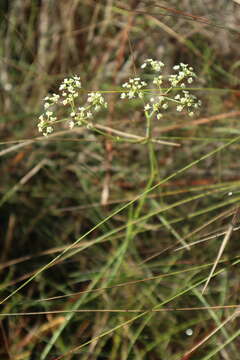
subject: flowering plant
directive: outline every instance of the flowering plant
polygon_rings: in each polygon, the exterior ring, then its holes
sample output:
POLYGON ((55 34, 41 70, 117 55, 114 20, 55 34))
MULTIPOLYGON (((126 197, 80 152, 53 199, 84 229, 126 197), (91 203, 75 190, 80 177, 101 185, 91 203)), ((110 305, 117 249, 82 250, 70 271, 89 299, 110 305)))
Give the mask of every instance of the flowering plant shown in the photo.
MULTIPOLYGON (((160 93, 160 96, 150 97, 150 101, 143 107, 147 116, 156 114, 157 119, 160 119, 163 115, 161 111, 168 109, 170 103, 175 103, 177 111, 187 110, 190 116, 194 116, 194 110, 198 108, 201 104, 199 100, 187 90, 183 90, 186 88, 186 83, 191 84, 196 76, 192 67, 190 67, 186 64, 181 63, 172 68, 179 73, 171 75, 166 80, 166 83, 168 79, 167 89, 163 89, 164 79, 162 74, 153 77, 152 83, 160 93), (170 93, 176 90, 176 88, 180 88, 181 90, 178 94, 173 97, 170 97, 170 93)), ((122 87, 127 90, 121 94, 122 100, 126 98, 131 99, 137 97, 144 98, 144 92, 143 88, 147 86, 147 83, 139 78, 130 79, 129 82, 123 84, 122 87)), ((141 68, 144 69, 148 67, 155 73, 161 73, 164 63, 154 60, 148 59, 142 64, 141 68)))
POLYGON ((48 110, 54 105, 57 104, 61 104, 69 107, 69 113, 70 117, 69 124, 69 128, 72 129, 76 125, 89 125, 89 119, 93 118, 94 112, 98 112, 102 107, 105 108, 108 106, 100 92, 92 92, 88 93, 86 102, 88 103, 84 106, 77 106, 77 100, 79 97, 82 86, 81 84, 80 77, 75 75, 75 76, 68 78, 64 79, 62 83, 59 88, 60 94, 54 94, 50 96, 45 97, 45 101, 44 106, 45 112, 39 117, 39 121, 38 126, 39 132, 41 132, 46 136, 53 132, 53 125, 58 121, 56 116, 53 116, 53 111, 48 110))
MULTIPOLYGON (((196 77, 193 68, 183 63, 174 66, 173 70, 178 72, 167 77, 162 76, 162 70, 165 64, 160 61, 148 59, 141 65, 141 69, 150 69, 154 74, 151 85, 154 89, 149 90, 150 84, 138 77, 131 78, 126 82, 122 86, 120 98, 131 100, 135 98, 141 98, 144 104, 144 113, 147 121, 146 132, 146 137, 150 138, 152 118, 156 117, 159 121, 163 116, 163 112, 168 109, 171 104, 175 105, 178 112, 186 110, 189 116, 193 116, 195 111, 201 106, 201 101, 199 100, 186 89, 186 83, 189 87, 196 77)), ((94 114, 107 107, 107 103, 100 91, 88 93, 84 104, 79 105, 80 93, 82 86, 80 77, 76 75, 75 76, 64 79, 59 88, 59 94, 55 94, 45 97, 44 112, 39 116, 38 130, 46 136, 53 132, 54 124, 64 120, 58 120, 53 111, 56 104, 60 104, 68 108, 68 125, 71 130, 76 125, 80 126, 93 127, 92 119, 94 118, 94 114)))

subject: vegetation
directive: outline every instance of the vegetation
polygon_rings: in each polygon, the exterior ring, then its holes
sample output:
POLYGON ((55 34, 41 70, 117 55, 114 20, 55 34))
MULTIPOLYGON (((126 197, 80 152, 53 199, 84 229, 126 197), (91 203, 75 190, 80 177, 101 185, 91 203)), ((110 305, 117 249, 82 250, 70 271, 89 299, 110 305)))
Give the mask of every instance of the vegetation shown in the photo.
POLYGON ((105 1, 83 0, 56 1, 4 0, 0 7, 1 65, 0 80, 1 88, 0 139, 1 171, 1 297, 0 358, 13 360, 102 359, 223 360, 238 360, 239 336, 239 245, 239 154, 239 30, 240 6, 237 1, 224 0, 199 2, 181 1, 105 1))

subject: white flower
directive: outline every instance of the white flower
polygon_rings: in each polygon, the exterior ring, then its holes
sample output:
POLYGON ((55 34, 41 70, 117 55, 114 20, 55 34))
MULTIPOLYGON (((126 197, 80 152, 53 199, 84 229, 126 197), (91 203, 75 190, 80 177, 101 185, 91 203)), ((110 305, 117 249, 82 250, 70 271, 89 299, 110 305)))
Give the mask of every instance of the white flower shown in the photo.
POLYGON ((149 64, 152 69, 152 70, 157 72, 161 71, 162 67, 164 67, 164 63, 163 62, 151 59, 147 59, 141 66, 141 68, 145 68, 149 64))
POLYGON ((120 96, 121 99, 123 99, 127 98, 132 99, 136 97, 142 98, 144 94, 143 93, 142 88, 146 86, 148 84, 144 81, 140 81, 142 80, 138 77, 134 78, 130 78, 129 81, 123 84, 122 87, 128 89, 124 94, 123 92, 120 96))
MULTIPOLYGON (((62 97, 67 98, 62 101, 63 106, 74 102, 74 99, 78 97, 79 95, 79 89, 81 89, 81 84, 80 77, 76 75, 70 78, 65 78, 62 83, 59 87, 59 89, 62 93, 61 94, 62 97)), ((51 100, 53 103, 57 103, 59 101, 60 95, 54 94, 53 95, 51 99, 51 100)))
POLYGON ((47 109, 50 107, 50 103, 47 102, 44 104, 44 108, 47 109))
POLYGON ((182 111, 184 107, 182 105, 178 105, 176 108, 177 111, 180 112, 182 111))
POLYGON ((151 109, 151 107, 149 103, 145 105, 144 110, 147 111, 151 109))
POLYGON ((192 67, 188 67, 188 65, 183 63, 180 63, 180 65, 175 65, 173 68, 174 70, 179 71, 177 75, 171 75, 169 79, 171 85, 175 87, 181 83, 180 86, 185 88, 185 84, 180 82, 187 78, 187 80, 189 84, 193 82, 193 78, 197 76, 196 75, 193 71, 193 69, 192 67))
POLYGON ((104 99, 100 92, 92 92, 88 94, 88 96, 87 101, 93 106, 95 111, 99 111, 101 108, 102 107, 107 107, 107 104, 104 99))
POLYGON ((57 103, 59 101, 60 97, 61 96, 57 94, 53 94, 51 98, 50 98, 53 103, 57 103))
POLYGON ((129 91, 128 95, 129 99, 130 99, 134 98, 135 92, 131 90, 132 91, 129 91))
MULTIPOLYGON (((154 77, 152 83, 156 86, 151 95, 151 88, 146 91, 144 89, 148 84, 139 77, 130 78, 128 81, 122 84, 123 91, 120 95, 120 99, 131 99, 138 98, 142 99, 146 97, 144 109, 145 115, 151 117, 155 116, 158 120, 163 117, 162 110, 167 110, 170 104, 173 103, 176 105, 176 110, 180 112, 185 108, 190 116, 194 116, 194 110, 202 104, 196 97, 185 90, 185 83, 191 84, 196 76, 191 67, 181 62, 179 65, 174 65, 173 68, 177 73, 169 76, 169 80, 170 86, 162 87, 164 80, 163 76, 158 74, 154 77), (179 94, 171 94, 176 87, 181 88, 179 94)), ((53 124, 56 122, 57 118, 53 113, 58 105, 65 105, 70 120, 68 125, 71 130, 76 124, 90 128, 95 125, 88 119, 93 118, 94 113, 108 106, 102 94, 98 91, 88 93, 86 101, 84 106, 78 106, 79 103, 84 103, 80 97, 81 81, 80 76, 74 75, 63 80, 59 87, 59 94, 52 93, 44 98, 44 110, 43 114, 39 116, 38 129, 45 137, 53 131, 53 124)), ((160 72, 165 65, 160 61, 147 58, 141 66, 142 70, 147 67, 154 72, 160 72)))
POLYGON ((55 122, 57 118, 52 116, 50 116, 49 119, 50 122, 53 123, 55 122))
POLYGON ((53 127, 49 126, 46 128, 46 134, 49 134, 53 132, 53 127))
POLYGON ((161 87, 161 86, 163 82, 163 76, 161 75, 159 76, 154 78, 153 80, 153 84, 159 86, 157 87, 161 87))
POLYGON ((69 128, 72 129, 73 128, 75 124, 74 121, 69 121, 69 128))
POLYGON ((61 84, 59 88, 60 91, 64 90, 65 88, 66 90, 66 84, 61 84))

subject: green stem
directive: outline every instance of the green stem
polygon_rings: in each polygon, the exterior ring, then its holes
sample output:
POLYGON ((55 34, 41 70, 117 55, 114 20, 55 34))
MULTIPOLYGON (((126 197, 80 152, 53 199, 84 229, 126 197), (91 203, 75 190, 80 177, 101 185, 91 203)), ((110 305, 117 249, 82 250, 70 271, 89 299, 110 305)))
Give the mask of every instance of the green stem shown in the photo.
POLYGON ((151 142, 152 136, 152 119, 155 112, 150 113, 149 115, 146 111, 145 113, 146 119, 146 138, 148 142, 147 144, 148 146, 148 150, 150 169, 150 173, 148 181, 144 190, 145 192, 146 190, 146 196, 144 196, 140 199, 134 215, 135 220, 136 219, 138 218, 140 214, 146 199, 148 192, 148 190, 152 187, 156 173, 156 161, 154 151, 154 145, 152 141, 151 142))

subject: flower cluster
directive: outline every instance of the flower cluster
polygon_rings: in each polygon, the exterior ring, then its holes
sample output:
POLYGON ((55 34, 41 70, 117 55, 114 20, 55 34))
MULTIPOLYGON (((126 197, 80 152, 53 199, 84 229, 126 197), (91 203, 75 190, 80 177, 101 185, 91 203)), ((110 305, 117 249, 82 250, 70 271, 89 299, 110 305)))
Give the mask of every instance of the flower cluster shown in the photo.
POLYGON ((136 97, 143 98, 144 94, 144 93, 142 90, 142 88, 146 86, 148 84, 144 81, 140 81, 142 80, 138 77, 134 78, 129 79, 129 81, 123 84, 122 87, 127 89, 125 93, 124 91, 121 95, 121 99, 123 99, 127 98, 132 99, 136 97))
POLYGON ((190 84, 191 84, 196 76, 197 75, 193 72, 193 68, 192 67, 188 67, 188 65, 183 63, 178 64, 180 65, 175 65, 173 68, 173 70, 178 71, 178 73, 173 75, 170 75, 169 80, 169 81, 172 86, 172 87, 176 87, 180 85, 183 89, 185 87, 185 83, 183 82, 182 81, 186 79, 187 83, 190 84))
POLYGON ((45 97, 44 110, 45 110, 43 114, 39 116, 38 130, 45 136, 53 132, 53 125, 60 120, 57 121, 57 117, 53 115, 57 104, 65 106, 68 106, 70 119, 69 124, 69 128, 72 129, 76 125, 85 125, 90 128, 91 126, 89 119, 93 117, 93 113, 101 110, 101 108, 106 108, 107 104, 100 92, 92 92, 88 93, 86 102, 86 106, 78 106, 77 103, 79 99, 79 93, 81 89, 81 82, 80 77, 75 75, 74 77, 64 79, 59 88, 59 94, 55 94, 55 93, 50 96, 45 97))
POLYGON ((52 126, 55 121, 56 121, 56 117, 52 116, 53 114, 53 112, 51 111, 46 111, 46 113, 39 116, 39 120, 40 120, 38 124, 38 128, 39 132, 42 132, 44 136, 46 136, 51 133, 53 132, 53 126, 52 126))
POLYGON ((79 94, 79 89, 81 89, 81 84, 80 77, 75 75, 71 78, 66 78, 60 86, 59 89, 63 98, 62 103, 63 105, 72 104, 73 104, 75 98, 77 98, 79 94))
POLYGON ((80 126, 86 124, 88 128, 92 126, 91 125, 88 120, 92 118, 93 116, 93 112, 97 112, 101 110, 101 108, 106 108, 107 104, 104 99, 100 92, 92 92, 88 94, 87 101, 90 105, 82 106, 78 107, 76 111, 72 111, 70 115, 72 118, 69 123, 69 127, 72 129, 75 125, 79 125, 80 126))
MULTIPOLYGON (((175 104, 177 111, 187 110, 189 116, 194 116, 194 110, 198 109, 201 103, 197 98, 188 91, 184 90, 186 87, 185 82, 190 85, 196 76, 191 66, 190 68, 187 64, 181 63, 173 67, 173 70, 177 71, 177 73, 164 78, 164 77, 161 73, 165 63, 151 59, 147 59, 141 66, 142 70, 148 67, 155 73, 153 78, 152 83, 161 94, 160 96, 155 94, 150 95, 149 102, 145 103, 144 109, 146 117, 151 117, 154 115, 159 119, 163 117, 162 111, 168 109, 170 103, 175 104), (174 98, 170 96, 173 91, 176 92, 176 87, 182 89, 174 98), (163 88, 164 82, 168 85, 163 88)), ((148 98, 150 92, 143 91, 142 88, 147 86, 148 84, 139 77, 132 79, 122 85, 122 87, 128 90, 121 93, 121 100, 126 98, 131 99, 136 97, 143 98, 146 93, 148 98)))
POLYGON ((190 94, 189 91, 183 90, 182 94, 177 94, 174 98, 178 104, 176 108, 177 111, 180 112, 185 108, 187 108, 187 109, 189 116, 193 116, 194 114, 194 109, 198 109, 201 104, 201 101, 197 99, 194 95, 190 94))
POLYGON ((102 107, 107 107, 107 103, 104 99, 100 92, 92 92, 88 94, 87 102, 91 104, 91 106, 93 106, 95 111, 99 111, 101 108, 102 107))
POLYGON ((143 69, 149 65, 150 65, 151 69, 156 72, 160 72, 164 66, 165 66, 163 62, 154 60, 152 59, 147 59, 141 66, 142 70, 143 69))
MULTIPOLYGON (((164 111, 168 109, 171 104, 175 105, 178 112, 185 110, 190 116, 194 116, 194 111, 198 109, 201 104, 199 100, 186 89, 186 85, 191 84, 196 77, 193 68, 183 63, 174 66, 172 69, 178 73, 166 76, 161 73, 164 67, 164 62, 151 59, 147 59, 141 66, 142 69, 148 68, 154 73, 151 85, 139 77, 131 78, 122 85, 121 99, 128 99, 141 98, 144 102, 144 110, 147 120, 154 117, 161 119, 164 111)), ((95 116, 93 114, 108 106, 105 100, 99 91, 88 93, 84 105, 79 100, 82 87, 80 76, 75 75, 72 77, 64 79, 59 88, 59 94, 53 94, 45 97, 44 112, 40 115, 38 125, 38 130, 46 136, 53 132, 53 128, 54 124, 63 120, 58 120, 55 111, 57 105, 62 105, 68 110, 68 125, 71 130, 76 125, 90 127, 94 126, 90 120, 95 116)))
POLYGON ((155 76, 153 80, 153 84, 157 86, 159 88, 161 88, 161 86, 163 82, 163 76, 161 75, 157 76, 155 76))
POLYGON ((60 99, 60 95, 54 93, 54 94, 51 95, 53 96, 48 96, 44 98, 45 101, 44 106, 45 110, 49 108, 51 106, 58 103, 59 99, 60 99))

